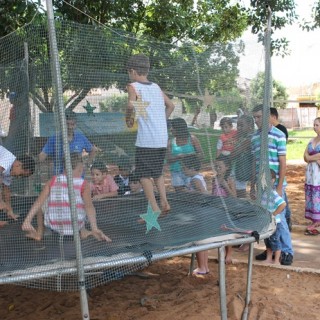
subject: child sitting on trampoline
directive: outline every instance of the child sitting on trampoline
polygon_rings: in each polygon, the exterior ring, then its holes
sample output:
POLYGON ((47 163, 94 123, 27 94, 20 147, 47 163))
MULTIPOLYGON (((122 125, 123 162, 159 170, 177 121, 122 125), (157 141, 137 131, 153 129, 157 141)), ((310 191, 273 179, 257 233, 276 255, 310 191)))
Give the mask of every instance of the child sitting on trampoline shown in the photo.
POLYGON ((101 161, 97 160, 93 162, 93 163, 90 169, 91 175, 91 182, 90 187, 93 200, 99 200, 110 197, 114 197, 118 195, 118 187, 114 180, 114 178, 108 173, 108 169, 106 165, 101 161))
MULTIPOLYGON (((68 236, 73 235, 72 221, 68 191, 67 178, 65 174, 60 174, 56 176, 53 176, 51 180, 47 182, 39 196, 31 208, 22 225, 22 230, 27 232, 27 237, 37 240, 42 240, 44 230, 44 225, 54 233, 64 236, 68 236), (31 223, 35 215, 37 215, 38 231, 34 229, 31 223), (43 215, 42 207, 48 201, 43 215)), ((77 153, 70 154, 73 176, 73 184, 77 211, 78 225, 80 231, 80 235, 83 239, 89 236, 94 236, 98 240, 112 241, 97 227, 95 209, 92 203, 90 188, 89 183, 85 181, 82 177, 84 166, 81 155, 77 153), (85 223, 87 216, 91 227, 91 231, 85 230, 85 223)))
MULTIPOLYGON (((185 156, 182 160, 182 167, 183 171, 186 176, 191 178, 188 186, 187 187, 189 191, 194 192, 198 192, 208 194, 207 187, 206 183, 202 174, 199 173, 201 167, 201 163, 199 159, 195 154, 185 156)), ((208 250, 204 250, 206 251, 201 251, 196 253, 197 262, 198 266, 195 270, 191 273, 196 276, 199 275, 205 275, 209 273, 208 258, 208 250)))
MULTIPOLYGON (((281 233, 284 228, 280 227, 282 223, 286 223, 286 220, 282 222, 281 216, 281 212, 285 211, 286 204, 285 200, 279 195, 274 187, 268 200, 267 197, 268 196, 265 192, 262 197, 262 205, 266 207, 275 217, 275 220, 277 225, 276 230, 269 238, 265 239, 266 249, 267 253, 266 260, 264 260, 264 263, 271 264, 280 265, 281 251, 281 240, 280 242, 281 233)), ((273 187, 276 180, 276 175, 275 171, 271 169, 270 171, 272 183, 273 187)))
POLYGON ((167 120, 174 109, 174 105, 168 97, 163 92, 158 85, 149 81, 147 77, 149 72, 150 65, 149 58, 141 53, 131 56, 127 63, 127 68, 131 83, 127 86, 128 92, 128 104, 126 112, 126 124, 130 129, 134 124, 134 114, 138 123, 138 128, 136 141, 135 164, 135 173, 139 176, 144 192, 153 212, 160 212, 164 215, 170 211, 170 206, 167 200, 164 179, 162 172, 165 158, 168 138, 167 125, 167 120), (160 196, 161 211, 157 203, 153 188, 153 180, 154 180, 160 196))

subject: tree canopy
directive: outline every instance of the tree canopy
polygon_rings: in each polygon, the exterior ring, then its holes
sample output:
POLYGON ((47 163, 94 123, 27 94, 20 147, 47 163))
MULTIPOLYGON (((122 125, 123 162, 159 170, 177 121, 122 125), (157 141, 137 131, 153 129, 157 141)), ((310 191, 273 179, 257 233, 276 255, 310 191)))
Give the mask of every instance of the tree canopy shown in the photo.
MULTIPOLYGON (((253 104, 260 103, 264 102, 263 101, 264 95, 264 89, 265 77, 263 72, 259 72, 255 78, 251 80, 250 88, 251 96, 252 94, 251 100, 253 104)), ((288 95, 286 91, 286 88, 279 82, 275 80, 273 80, 272 87, 272 92, 274 103, 274 107, 279 108, 285 108, 287 104, 286 101, 288 99, 288 95)))

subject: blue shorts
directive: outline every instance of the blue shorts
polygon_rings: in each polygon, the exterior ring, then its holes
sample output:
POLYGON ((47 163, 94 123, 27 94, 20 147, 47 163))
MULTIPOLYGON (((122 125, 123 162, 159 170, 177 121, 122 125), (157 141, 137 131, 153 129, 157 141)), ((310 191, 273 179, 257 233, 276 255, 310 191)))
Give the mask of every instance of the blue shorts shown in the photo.
POLYGON ((172 171, 171 174, 171 183, 173 187, 177 187, 186 186, 188 185, 191 178, 187 176, 181 171, 172 171))

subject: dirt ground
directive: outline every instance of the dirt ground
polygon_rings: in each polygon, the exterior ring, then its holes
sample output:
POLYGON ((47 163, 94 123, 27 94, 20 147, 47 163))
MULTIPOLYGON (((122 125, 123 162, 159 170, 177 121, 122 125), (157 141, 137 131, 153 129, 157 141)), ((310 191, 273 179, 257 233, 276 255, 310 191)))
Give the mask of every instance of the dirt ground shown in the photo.
MULTIPOLYGON (((161 320, 173 319, 178 320, 193 320, 220 319, 219 302, 218 271, 218 263, 214 260, 210 260, 210 272, 207 276, 196 277, 187 275, 190 259, 186 257, 176 257, 154 263, 145 271, 151 273, 148 279, 130 275, 125 278, 91 290, 89 300, 90 320, 142 320, 146 319, 161 320)), ((320 305, 319 272, 297 272, 290 268, 275 268, 267 266, 254 265, 249 319, 281 319, 300 320, 306 317, 313 319, 320 319, 320 305)), ((78 293, 62 293, 36 290, 12 285, 2 285, 0 289, 0 306, 1 314, 0 319, 15 320, 19 319, 30 320, 38 319, 57 320, 70 320, 81 319, 81 314, 78 293)), ((227 266, 227 290, 228 318, 233 320, 240 319, 244 307, 247 265, 242 263, 227 266)), ((288 185, 287 191, 292 212, 293 223, 297 225, 304 225, 308 223, 304 218, 304 193, 303 189, 305 165, 288 165, 287 175, 288 185)))

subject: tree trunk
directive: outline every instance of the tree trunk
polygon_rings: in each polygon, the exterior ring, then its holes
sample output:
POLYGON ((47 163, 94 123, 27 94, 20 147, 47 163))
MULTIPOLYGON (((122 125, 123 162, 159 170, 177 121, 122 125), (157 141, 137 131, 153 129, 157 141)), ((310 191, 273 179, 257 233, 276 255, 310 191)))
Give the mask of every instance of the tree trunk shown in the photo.
POLYGON ((197 108, 194 115, 191 125, 194 126, 197 124, 197 119, 200 113, 201 109, 202 108, 198 107, 197 108))

